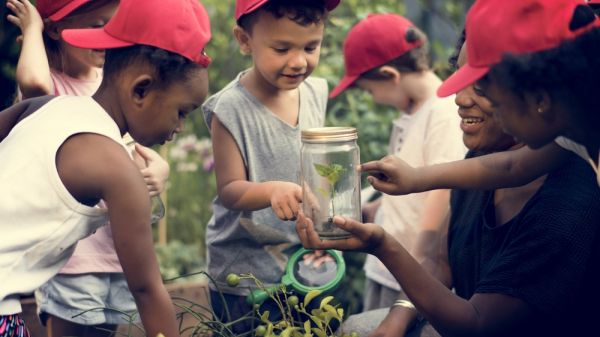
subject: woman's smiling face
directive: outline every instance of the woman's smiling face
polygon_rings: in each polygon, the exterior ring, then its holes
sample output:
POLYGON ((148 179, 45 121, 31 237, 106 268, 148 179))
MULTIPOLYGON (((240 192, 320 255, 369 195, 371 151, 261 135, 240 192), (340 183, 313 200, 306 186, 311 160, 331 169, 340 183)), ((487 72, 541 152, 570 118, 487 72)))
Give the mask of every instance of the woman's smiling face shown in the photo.
MULTIPOLYGON (((459 106, 458 113, 461 118, 461 122, 460 126, 463 132, 463 141, 466 147, 472 150, 489 152, 506 150, 515 144, 514 138, 504 132, 501 126, 493 117, 494 111, 492 104, 483 93, 481 89, 476 83, 456 93, 455 103, 459 106)), ((459 67, 465 64, 467 60, 466 44, 463 44, 457 62, 459 67)))

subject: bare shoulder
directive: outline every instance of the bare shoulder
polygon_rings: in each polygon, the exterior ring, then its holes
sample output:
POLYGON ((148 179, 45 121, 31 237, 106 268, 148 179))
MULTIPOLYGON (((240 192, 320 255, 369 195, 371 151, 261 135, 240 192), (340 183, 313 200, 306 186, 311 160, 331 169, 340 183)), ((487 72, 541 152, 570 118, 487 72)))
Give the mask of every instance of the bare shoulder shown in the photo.
POLYGON ((116 190, 122 190, 126 191, 137 184, 144 184, 139 171, 122 145, 106 136, 90 133, 83 133, 72 136, 64 142, 58 151, 56 157, 57 168, 60 178, 67 189, 79 202, 92 205, 102 198, 116 190))

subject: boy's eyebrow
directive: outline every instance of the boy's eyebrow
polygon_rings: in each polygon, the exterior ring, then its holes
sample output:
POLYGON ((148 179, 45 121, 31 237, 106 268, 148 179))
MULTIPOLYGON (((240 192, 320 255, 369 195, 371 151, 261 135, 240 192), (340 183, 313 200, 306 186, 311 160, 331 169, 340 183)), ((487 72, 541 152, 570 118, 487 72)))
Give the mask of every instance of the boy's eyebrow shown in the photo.
MULTIPOLYGON (((297 44, 293 42, 288 40, 276 40, 272 41, 274 44, 289 45, 293 45, 297 44)), ((307 45, 320 44, 322 41, 322 39, 316 39, 309 41, 302 45, 307 45)))

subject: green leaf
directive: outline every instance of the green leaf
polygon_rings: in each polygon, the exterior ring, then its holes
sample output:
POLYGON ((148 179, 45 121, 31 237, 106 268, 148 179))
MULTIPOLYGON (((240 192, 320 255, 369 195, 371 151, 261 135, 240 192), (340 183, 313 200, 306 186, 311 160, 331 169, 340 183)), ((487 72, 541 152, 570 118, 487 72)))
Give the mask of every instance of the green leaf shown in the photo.
POLYGON ((320 309, 323 309, 324 306, 329 304, 334 297, 332 296, 328 296, 324 298, 321 301, 320 305, 320 309))
POLYGON ((263 312, 260 317, 261 321, 265 323, 270 323, 270 321, 268 320, 270 312, 267 310, 263 312))
POLYGON ((332 306, 328 304, 326 304, 325 306, 324 304, 323 310, 332 318, 336 318, 337 320, 341 320, 335 308, 332 306))
POLYGON ((308 320, 304 322, 304 329, 307 334, 310 333, 311 329, 310 331, 311 327, 310 320, 308 320))
POLYGON ((327 198, 329 195, 329 191, 328 191, 323 188, 319 187, 318 189, 317 187, 317 193, 318 191, 323 197, 327 198))
POLYGON ((324 177, 328 177, 331 173, 331 168, 328 166, 321 164, 315 163, 314 165, 317 172, 320 176, 324 177))
POLYGON ((307 293, 304 299, 304 307, 307 307, 311 301, 322 293, 322 291, 317 289, 313 289, 307 293))
POLYGON ((321 329, 316 328, 312 328, 311 331, 315 333, 318 337, 327 337, 326 333, 321 329))

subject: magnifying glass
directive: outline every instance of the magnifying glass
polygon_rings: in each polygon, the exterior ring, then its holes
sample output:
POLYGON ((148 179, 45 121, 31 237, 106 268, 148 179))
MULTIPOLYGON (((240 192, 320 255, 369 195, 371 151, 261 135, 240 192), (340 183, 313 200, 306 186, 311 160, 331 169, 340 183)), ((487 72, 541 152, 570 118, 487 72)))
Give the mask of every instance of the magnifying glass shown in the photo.
MULTIPOLYGON (((315 250, 309 250, 301 248, 290 257, 286 266, 286 269, 281 281, 288 289, 291 288, 297 293, 304 296, 311 290, 320 290, 324 293, 334 290, 339 284, 345 273, 346 267, 345 262, 340 252, 333 250, 325 250, 324 253, 330 255, 333 259, 324 262, 317 267, 312 263, 305 263, 304 259, 304 255, 309 254, 313 254, 315 250)), ((264 290, 260 289, 254 290, 247 296, 246 300, 248 304, 262 304, 265 300, 269 298, 269 293, 277 290, 280 285, 276 285, 264 290)))

